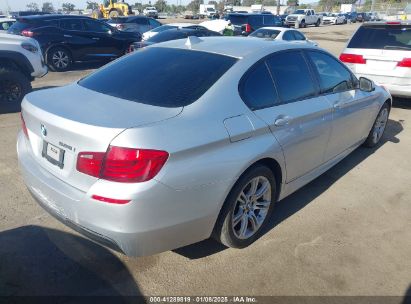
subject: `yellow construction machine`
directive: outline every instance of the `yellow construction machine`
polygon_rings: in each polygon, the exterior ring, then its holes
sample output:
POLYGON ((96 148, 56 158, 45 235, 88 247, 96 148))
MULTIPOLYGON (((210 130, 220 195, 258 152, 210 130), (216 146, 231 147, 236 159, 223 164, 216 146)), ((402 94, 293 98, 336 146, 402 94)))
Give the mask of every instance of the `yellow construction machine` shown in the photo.
POLYGON ((93 9, 92 16, 94 18, 99 19, 106 18, 104 19, 109 19, 121 16, 127 16, 132 15, 134 14, 132 10, 130 5, 124 2, 124 0, 104 0, 102 5, 100 4, 98 9, 94 10, 93 9))

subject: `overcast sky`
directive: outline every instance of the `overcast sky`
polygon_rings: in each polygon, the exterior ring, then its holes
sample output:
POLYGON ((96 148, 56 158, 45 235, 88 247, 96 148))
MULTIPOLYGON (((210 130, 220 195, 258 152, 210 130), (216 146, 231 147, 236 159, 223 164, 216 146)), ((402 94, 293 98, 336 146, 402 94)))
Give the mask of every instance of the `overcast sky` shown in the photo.
MULTIPOLYGON (((43 2, 52 2, 55 8, 61 8, 62 3, 69 2, 75 4, 76 8, 85 9, 87 0, 0 0, 0 9, 4 11, 7 10, 7 4, 11 11, 25 10, 28 3, 32 2, 36 2, 41 9, 43 2)), ((127 0, 128 3, 133 4, 136 2, 148 3, 150 0, 127 0)), ((166 0, 168 4, 177 4, 177 0, 166 0)), ((308 3, 316 0, 302 0, 301 3, 308 3)), ((182 0, 182 4, 187 4, 192 0, 182 0)), ((99 3, 103 0, 92 0, 99 3)), ((156 0, 152 0, 152 3, 155 3, 156 0)), ((285 3, 285 0, 280 1, 285 3)), ((204 1, 207 2, 207 0, 204 1)))

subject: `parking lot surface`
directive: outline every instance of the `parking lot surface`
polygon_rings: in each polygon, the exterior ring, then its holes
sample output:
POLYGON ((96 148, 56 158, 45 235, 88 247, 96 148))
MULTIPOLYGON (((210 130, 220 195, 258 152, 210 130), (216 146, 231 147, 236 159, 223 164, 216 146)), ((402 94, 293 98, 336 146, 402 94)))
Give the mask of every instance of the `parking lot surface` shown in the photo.
MULTIPOLYGON (((0 295, 270 295, 327 295, 398 296, 399 302, 407 294, 411 294, 411 126, 411 100, 395 100, 386 132, 381 145, 374 149, 359 148, 336 166, 291 196, 277 204, 268 230, 260 240, 244 250, 227 249, 213 241, 208 240, 175 250, 148 257, 130 258, 97 245, 61 224, 45 212, 32 198, 26 189, 18 170, 16 150, 16 136, 20 128, 19 113, 0 114, 0 295)), ((338 56, 358 24, 303 29, 308 38, 317 41, 321 46, 338 56)), ((100 65, 80 65, 72 71, 61 73, 51 73, 33 83, 34 90, 64 85, 83 77, 100 65)))

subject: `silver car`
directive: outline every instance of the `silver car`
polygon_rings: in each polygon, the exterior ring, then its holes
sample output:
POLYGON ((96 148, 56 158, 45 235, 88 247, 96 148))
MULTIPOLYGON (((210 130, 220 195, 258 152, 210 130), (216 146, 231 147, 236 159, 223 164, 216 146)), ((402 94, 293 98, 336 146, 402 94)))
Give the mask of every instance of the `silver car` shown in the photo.
POLYGON ((324 50, 309 45, 230 37, 190 37, 185 40, 177 40, 151 46, 115 61, 81 80, 65 87, 37 91, 26 96, 22 105, 22 130, 18 136, 17 148, 19 162, 27 187, 39 204, 61 221, 99 242, 133 256, 147 255, 179 247, 213 237, 227 246, 241 248, 249 245, 260 236, 276 201, 283 199, 337 163, 360 145, 376 146, 383 134, 391 106, 391 96, 387 91, 364 78, 358 80, 346 66, 324 50))

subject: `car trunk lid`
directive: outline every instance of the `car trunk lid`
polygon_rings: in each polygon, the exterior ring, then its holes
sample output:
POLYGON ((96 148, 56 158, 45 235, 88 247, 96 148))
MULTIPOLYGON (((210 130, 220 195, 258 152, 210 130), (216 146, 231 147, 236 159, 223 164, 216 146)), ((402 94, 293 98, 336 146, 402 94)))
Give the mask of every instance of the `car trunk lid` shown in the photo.
POLYGON ((29 147, 33 156, 42 167, 50 173, 80 190, 87 191, 97 178, 81 173, 76 170, 78 152, 105 152, 113 139, 126 129, 165 120, 177 116, 182 111, 182 107, 176 108, 163 108, 125 100, 96 92, 74 84, 65 87, 34 92, 26 96, 22 104, 22 114, 28 130, 29 138, 29 147))

